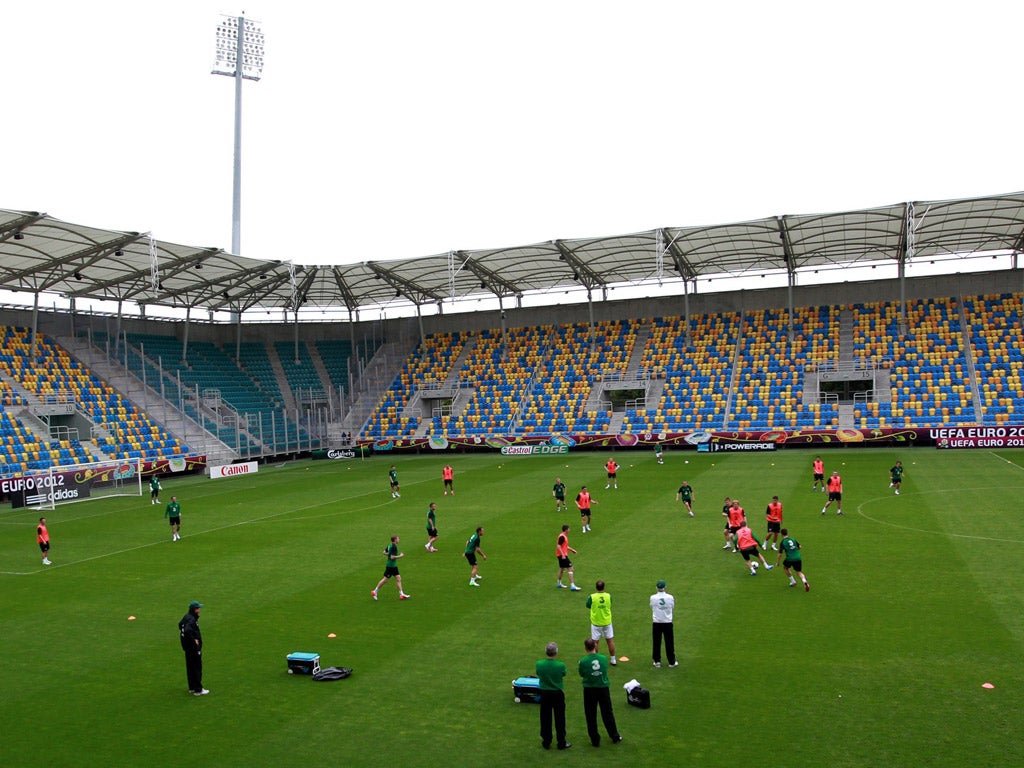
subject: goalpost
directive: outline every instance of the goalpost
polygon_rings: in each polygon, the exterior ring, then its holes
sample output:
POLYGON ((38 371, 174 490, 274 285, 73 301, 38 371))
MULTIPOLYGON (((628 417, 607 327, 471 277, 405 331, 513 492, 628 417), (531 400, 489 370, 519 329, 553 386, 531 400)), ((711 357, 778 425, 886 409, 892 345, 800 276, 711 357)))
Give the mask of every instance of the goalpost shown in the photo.
POLYGON ((31 470, 25 473, 24 504, 35 508, 53 510, 56 505, 114 496, 143 496, 142 472, 143 464, 141 458, 125 458, 125 459, 67 465, 55 465, 45 469, 31 470))

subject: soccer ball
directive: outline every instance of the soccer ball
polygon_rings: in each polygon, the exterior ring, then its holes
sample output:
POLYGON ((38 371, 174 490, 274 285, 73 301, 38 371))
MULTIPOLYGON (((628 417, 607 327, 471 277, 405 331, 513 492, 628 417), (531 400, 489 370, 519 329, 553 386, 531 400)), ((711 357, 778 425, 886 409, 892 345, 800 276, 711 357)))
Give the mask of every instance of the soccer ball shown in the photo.
POLYGON ((753 566, 756 570, 759 566, 759 562, 755 560, 756 561, 752 561, 753 565, 753 566))

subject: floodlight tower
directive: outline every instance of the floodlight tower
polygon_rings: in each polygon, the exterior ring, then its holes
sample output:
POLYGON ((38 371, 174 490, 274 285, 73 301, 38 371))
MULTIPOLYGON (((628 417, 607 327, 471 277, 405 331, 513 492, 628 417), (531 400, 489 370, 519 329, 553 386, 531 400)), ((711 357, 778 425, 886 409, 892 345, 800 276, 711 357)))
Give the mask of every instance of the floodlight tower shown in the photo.
POLYGON ((216 44, 216 56, 212 74, 235 77, 234 151, 232 225, 232 253, 240 256, 241 166, 241 130, 242 84, 243 80, 259 81, 262 73, 264 49, 264 36, 260 24, 243 16, 224 16, 217 29, 216 44))

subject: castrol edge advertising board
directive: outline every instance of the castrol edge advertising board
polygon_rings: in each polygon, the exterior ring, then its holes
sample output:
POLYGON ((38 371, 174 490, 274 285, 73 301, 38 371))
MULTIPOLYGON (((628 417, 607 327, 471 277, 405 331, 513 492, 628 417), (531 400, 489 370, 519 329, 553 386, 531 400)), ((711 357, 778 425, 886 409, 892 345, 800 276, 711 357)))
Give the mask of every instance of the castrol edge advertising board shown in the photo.
POLYGON ((225 478, 256 473, 258 470, 258 462, 245 462, 247 463, 212 466, 210 468, 210 478, 213 479, 225 478))

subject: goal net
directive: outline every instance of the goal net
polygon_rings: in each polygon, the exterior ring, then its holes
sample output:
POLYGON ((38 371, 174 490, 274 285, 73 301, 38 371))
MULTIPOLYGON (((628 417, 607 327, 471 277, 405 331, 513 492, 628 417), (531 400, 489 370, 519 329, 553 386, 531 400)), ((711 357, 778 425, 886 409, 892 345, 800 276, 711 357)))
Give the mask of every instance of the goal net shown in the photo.
POLYGON ((44 509, 54 509, 56 505, 112 496, 142 496, 142 460, 138 458, 127 458, 121 460, 53 466, 47 469, 31 470, 24 474, 24 505, 44 509))

